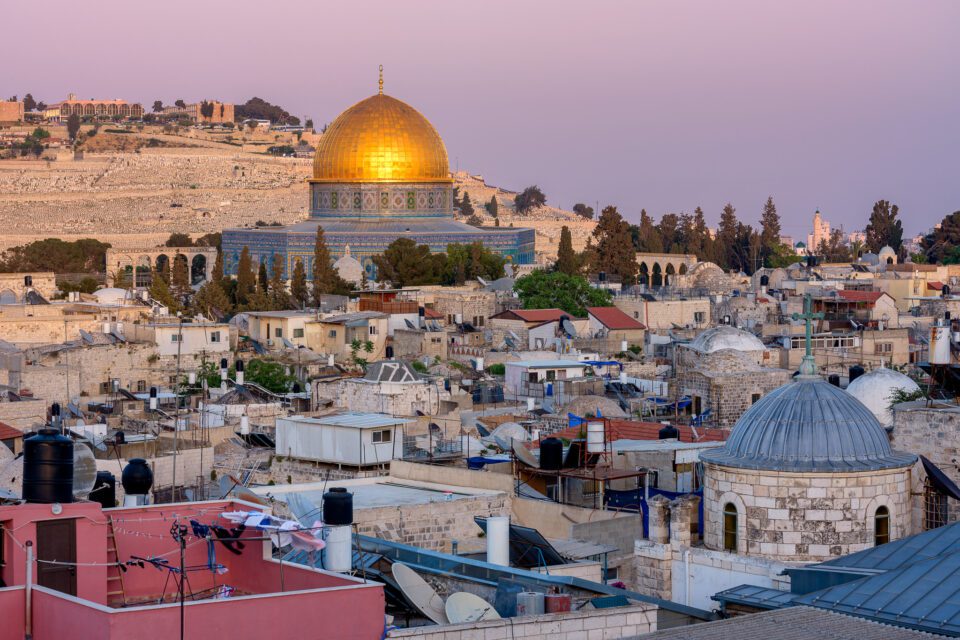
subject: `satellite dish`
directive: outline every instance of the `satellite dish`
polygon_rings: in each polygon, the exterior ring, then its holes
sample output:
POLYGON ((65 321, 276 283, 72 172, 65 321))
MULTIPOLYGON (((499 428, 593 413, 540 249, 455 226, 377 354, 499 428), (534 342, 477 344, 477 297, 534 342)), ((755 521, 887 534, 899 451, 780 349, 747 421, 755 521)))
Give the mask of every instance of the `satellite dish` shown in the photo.
POLYGON ((539 468, 539 461, 518 441, 514 440, 512 443, 512 450, 517 460, 528 466, 535 468, 539 468))
MULTIPOLYGON (((4 491, 14 495, 16 500, 22 496, 23 473, 23 457, 22 455, 4 463, 0 463, 0 491, 4 491)), ((1 447, 6 450, 6 445, 1 447)))
POLYGON ((569 318, 564 317, 561 321, 561 326, 564 332, 568 337, 573 338, 577 337, 577 333, 575 328, 573 324, 569 318))
POLYGON ((505 342, 508 348, 512 350, 516 349, 516 344, 510 336, 506 336, 505 338, 505 342))
POLYGON ((412 330, 416 330, 416 328, 412 322, 408 319, 405 318, 404 321, 407 327, 412 330))
POLYGON ((443 601, 433 588, 417 573, 407 565, 395 562, 392 566, 392 574, 400 590, 411 605, 425 616, 437 624, 442 625, 449 624, 443 601))
POLYGON ((478 276, 476 279, 481 285, 485 287, 488 286, 488 283, 482 278, 478 276))
POLYGON ((89 447, 79 443, 74 445, 73 458, 73 494, 75 498, 86 499, 89 494, 95 485, 97 470, 96 460, 93 453, 89 447))
POLYGON ((520 343, 521 341, 518 335, 512 330, 508 330, 509 335, 516 343, 520 343))
POLYGON ((502 619, 493 606, 478 596, 468 592, 458 592, 449 596, 445 604, 445 612, 451 624, 455 624, 502 619))

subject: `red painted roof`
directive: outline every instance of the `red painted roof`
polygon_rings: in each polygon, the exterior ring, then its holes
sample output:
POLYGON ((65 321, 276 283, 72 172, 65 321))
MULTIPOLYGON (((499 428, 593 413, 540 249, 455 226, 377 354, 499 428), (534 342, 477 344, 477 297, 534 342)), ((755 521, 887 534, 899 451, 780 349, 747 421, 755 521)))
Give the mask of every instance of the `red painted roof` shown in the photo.
POLYGON ((23 432, 5 423, 0 422, 0 441, 5 440, 17 438, 23 436, 23 432))
POLYGON ((839 290, 837 293, 838 297, 847 301, 860 302, 875 303, 886 293, 882 292, 872 291, 839 290))
MULTIPOLYGON (((647 422, 619 419, 606 419, 608 439, 612 441, 619 440, 658 440, 659 432, 664 425, 658 422, 647 422)), ((675 425, 680 432, 680 442, 724 442, 729 434, 729 430, 712 427, 696 427, 696 438, 692 427, 685 425, 675 425)), ((585 426, 574 426, 550 435, 557 437, 570 439, 578 437, 581 431, 585 430, 585 426)))
POLYGON ((553 320, 558 320, 563 316, 570 316, 572 315, 560 309, 546 309, 524 310, 517 309, 505 311, 492 317, 509 319, 510 314, 514 315, 518 318, 526 322, 545 322, 553 320))
POLYGON ((623 330, 646 329, 645 325, 629 316, 617 307, 588 307, 587 311, 606 327, 611 330, 623 330))
POLYGON ((936 281, 932 281, 927 283, 928 288, 939 291, 943 288, 944 284, 942 282, 936 281))
POLYGON ((424 315, 426 318, 437 319, 443 319, 445 316, 441 313, 431 308, 425 307, 424 310, 424 315))

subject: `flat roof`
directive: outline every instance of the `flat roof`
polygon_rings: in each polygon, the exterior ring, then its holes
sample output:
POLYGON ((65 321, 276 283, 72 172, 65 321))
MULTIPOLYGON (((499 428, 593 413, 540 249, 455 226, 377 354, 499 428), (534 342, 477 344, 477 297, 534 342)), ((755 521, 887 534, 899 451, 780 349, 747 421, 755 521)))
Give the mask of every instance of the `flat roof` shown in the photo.
POLYGON ((359 429, 380 428, 411 423, 415 420, 391 417, 389 414, 354 412, 344 413, 320 417, 292 416, 286 419, 300 423, 313 424, 324 426, 331 426, 355 428, 359 429))
POLYGON ((523 361, 504 362, 505 366, 516 366, 528 368, 550 368, 573 367, 583 367, 590 366, 585 362, 566 360, 529 360, 523 361))
POLYGON ((255 317, 282 318, 296 318, 300 317, 307 318, 315 318, 315 312, 311 311, 289 310, 283 310, 281 311, 267 311, 245 312, 248 316, 255 317))
POLYGON ((353 509, 377 508, 387 506, 425 504, 494 495, 502 492, 402 479, 387 476, 374 478, 361 478, 350 480, 308 483, 295 485, 271 485, 251 488, 253 492, 259 495, 269 495, 285 503, 288 495, 296 494, 318 505, 322 504, 322 495, 331 487, 344 487, 353 494, 353 509))
POLYGON ((722 446, 725 442, 719 441, 682 442, 675 439, 667 440, 616 440, 610 443, 613 451, 622 453, 631 452, 658 451, 692 450, 722 446))

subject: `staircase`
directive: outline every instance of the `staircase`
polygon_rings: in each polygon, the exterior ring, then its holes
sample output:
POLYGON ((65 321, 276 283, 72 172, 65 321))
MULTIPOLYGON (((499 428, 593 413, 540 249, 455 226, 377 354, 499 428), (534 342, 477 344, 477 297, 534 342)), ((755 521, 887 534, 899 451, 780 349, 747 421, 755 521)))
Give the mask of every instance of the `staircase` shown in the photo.
POLYGON ((117 547, 117 541, 114 530, 114 525, 111 514, 107 516, 107 539, 108 543, 107 552, 107 561, 109 564, 107 570, 107 605, 114 607, 125 606, 125 593, 123 577, 123 572, 119 565, 120 559, 117 547))

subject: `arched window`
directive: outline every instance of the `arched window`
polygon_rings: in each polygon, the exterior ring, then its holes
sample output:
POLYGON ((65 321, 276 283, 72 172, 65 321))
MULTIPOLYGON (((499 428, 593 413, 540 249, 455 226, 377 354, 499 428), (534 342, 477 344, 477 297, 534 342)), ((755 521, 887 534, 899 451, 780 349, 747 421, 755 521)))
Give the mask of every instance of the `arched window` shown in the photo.
POLYGON ((890 538, 890 518, 889 509, 885 506, 880 506, 876 509, 875 516, 875 545, 877 546, 889 542, 890 538))
POLYGON ((737 546, 738 515, 736 506, 732 503, 728 503, 724 506, 723 515, 723 550, 737 552, 737 546))

